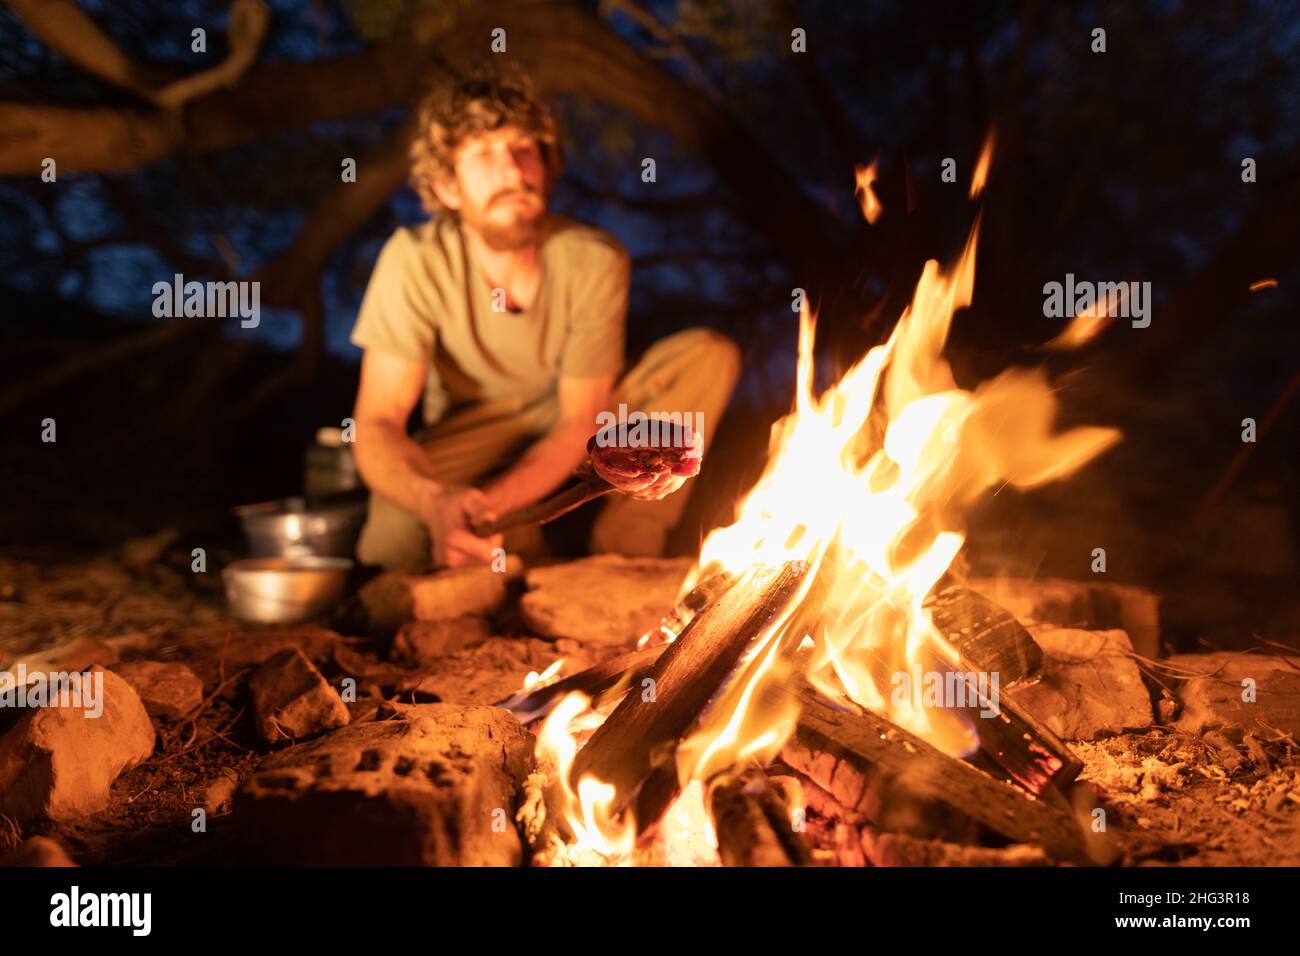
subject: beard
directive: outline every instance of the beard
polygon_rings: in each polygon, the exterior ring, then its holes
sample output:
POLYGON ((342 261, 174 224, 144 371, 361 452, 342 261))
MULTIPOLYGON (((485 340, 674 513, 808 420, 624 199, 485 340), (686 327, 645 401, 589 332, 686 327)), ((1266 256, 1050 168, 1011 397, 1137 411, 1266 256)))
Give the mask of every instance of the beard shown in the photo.
POLYGON ((497 251, 509 251, 527 248, 538 243, 545 214, 545 201, 534 190, 524 187, 515 192, 499 194, 491 198, 485 207, 461 207, 461 218, 479 234, 488 247, 497 251), (513 205, 512 196, 522 194, 535 197, 539 200, 533 209, 525 210, 513 205), (499 202, 514 213, 509 219, 491 216, 493 209, 499 202))

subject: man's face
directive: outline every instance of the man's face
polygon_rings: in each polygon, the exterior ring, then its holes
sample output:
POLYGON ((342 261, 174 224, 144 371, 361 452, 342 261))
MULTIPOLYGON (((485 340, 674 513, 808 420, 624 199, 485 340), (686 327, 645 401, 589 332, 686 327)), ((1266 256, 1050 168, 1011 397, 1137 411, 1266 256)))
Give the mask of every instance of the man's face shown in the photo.
POLYGON ((436 183, 434 188, 445 206, 457 210, 465 223, 477 231, 491 248, 504 250, 524 248, 536 242, 540 223, 545 212, 546 174, 539 146, 533 137, 513 126, 507 126, 467 138, 456 151, 454 158, 455 183, 436 183))

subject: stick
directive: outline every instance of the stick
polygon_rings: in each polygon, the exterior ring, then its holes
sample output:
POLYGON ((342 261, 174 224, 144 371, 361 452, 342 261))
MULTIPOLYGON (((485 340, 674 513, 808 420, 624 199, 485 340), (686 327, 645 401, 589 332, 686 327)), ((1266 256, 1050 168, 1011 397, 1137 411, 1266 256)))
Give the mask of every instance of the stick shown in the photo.
POLYGON ((726 571, 704 579, 685 595, 669 613, 662 618, 657 626, 641 636, 638 650, 615 657, 529 693, 518 693, 494 705, 513 712, 521 723, 528 723, 546 715, 558 701, 571 692, 581 692, 594 699, 613 688, 624 687, 645 675, 666 649, 668 640, 676 639, 700 610, 712 603, 734 584, 735 577, 726 571))
POLYGON ((544 524, 614 490, 614 486, 592 473, 582 477, 578 482, 535 504, 509 512, 501 517, 487 521, 472 523, 472 530, 480 537, 487 537, 516 526, 535 523, 544 524))
POLYGON ((626 424, 609 426, 591 437, 587 443, 587 457, 575 470, 576 484, 534 505, 516 510, 496 519, 472 523, 472 528, 481 538, 521 524, 548 522, 595 498, 615 490, 641 497, 647 495, 659 497, 669 494, 699 471, 702 437, 688 428, 665 421, 655 425, 654 437, 646 445, 635 427, 630 429, 626 424), (669 441, 665 444, 659 442, 660 427, 667 429, 669 441))
POLYGON ((649 673, 660 656, 667 648, 663 645, 641 649, 615 657, 538 689, 529 693, 515 695, 495 705, 513 713, 524 725, 544 716, 569 693, 580 692, 593 699, 593 705, 597 704, 596 698, 613 688, 630 685, 649 673))

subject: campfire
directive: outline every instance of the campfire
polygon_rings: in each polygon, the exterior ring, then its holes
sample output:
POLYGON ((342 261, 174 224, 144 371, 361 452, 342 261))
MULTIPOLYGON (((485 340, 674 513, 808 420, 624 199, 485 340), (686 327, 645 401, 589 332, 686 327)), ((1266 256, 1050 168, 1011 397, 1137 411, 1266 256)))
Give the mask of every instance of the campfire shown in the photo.
POLYGON ((762 890, 851 919, 866 892, 872 920, 916 943, 970 930, 934 913, 1004 915, 1017 938, 1148 928, 1240 929, 1266 918, 1274 871, 1300 867, 1300 506, 1296 239, 1300 236, 1300 158, 1290 108, 1300 89, 1294 3, 1090 5, 746 2, 731 0, 129 4, 0 0, 0 209, 7 328, 0 402, 7 507, 0 511, 0 867, 42 867, 4 896, 18 925, 193 940, 205 915, 252 938, 339 939, 424 916, 433 940, 488 935, 522 905, 596 939, 608 912, 627 936, 634 881, 670 882, 670 922, 805 929, 803 913, 765 913, 762 890), (692 882, 749 881, 739 921, 692 882))
MULTIPOLYGON (((1107 852, 1080 821, 1091 807, 1074 807, 1066 796, 1082 764, 1056 736, 1000 692, 1036 678, 1042 658, 1035 642, 1010 614, 959 583, 952 567, 965 542, 964 514, 978 498, 1007 486, 1027 490, 1067 476, 1118 441, 1118 432, 1096 426, 1054 432, 1055 403, 1049 382, 1040 372, 1011 369, 969 391, 958 386, 942 354, 954 313, 971 301, 978 222, 958 260, 947 269, 930 260, 893 334, 823 391, 816 387, 815 320, 805 307, 801 314, 795 409, 773 427, 766 470, 738 507, 735 521, 707 535, 674 613, 640 639, 636 652, 562 680, 554 668, 506 704, 527 721, 546 715, 537 736, 541 772, 523 816, 540 856, 554 863, 613 865, 662 860, 699 863, 803 860, 797 770, 880 826, 899 816, 950 818, 1073 861, 1101 860, 1107 852)), ((876 211, 870 176, 858 171, 864 214, 876 211)))
MULTIPOLYGON (((37 820, 59 841, 26 838, 22 851, 66 862, 65 842, 85 861, 158 860, 161 849, 131 850, 140 821, 171 832, 177 859, 319 865, 550 866, 1091 865, 1209 854, 1246 832, 1237 860, 1258 861, 1271 845, 1248 820, 1279 820, 1300 798, 1295 768, 1294 666, 1284 657, 1185 654, 1162 662, 1156 596, 1114 583, 971 576, 963 552, 975 503, 1008 489, 1032 489, 1067 478, 1120 440, 1109 427, 1054 428, 1057 401, 1045 372, 1015 368, 963 388, 943 355, 955 314, 972 300, 979 222, 949 266, 929 261, 889 338, 838 376, 817 367, 814 314, 801 310, 793 409, 772 427, 765 467, 728 522, 706 535, 693 559, 633 559, 612 555, 532 565, 504 552, 488 566, 385 571, 366 578, 330 619, 310 624, 222 613, 167 568, 192 561, 174 529, 126 543, 119 558, 46 570, 15 561, 3 565, 8 617, 39 638, 8 645, 4 667, 19 674, 111 668, 93 679, 102 721, 62 707, 11 723, 0 745, 0 851, 37 820), (29 748, 95 757, 88 773, 20 776, 29 748), (88 638, 107 606, 125 632, 102 642, 88 638), (93 840, 79 825, 89 813, 111 821, 93 840), (219 838, 188 840, 212 816, 219 838), (1219 834, 1203 847, 1186 835, 1193 828, 1219 834), (1237 683, 1262 695, 1239 705, 1237 683), (61 605, 76 594, 84 615, 61 605)), ((704 441, 689 422, 660 421, 656 442, 641 419, 600 429, 572 481, 544 501, 483 520, 481 533, 550 521, 604 495, 662 498, 699 473, 704 441)), ((1102 307, 1079 315, 1048 347, 1078 348, 1110 320, 1102 307)), ((858 172, 864 215, 880 211, 870 167, 858 172)))

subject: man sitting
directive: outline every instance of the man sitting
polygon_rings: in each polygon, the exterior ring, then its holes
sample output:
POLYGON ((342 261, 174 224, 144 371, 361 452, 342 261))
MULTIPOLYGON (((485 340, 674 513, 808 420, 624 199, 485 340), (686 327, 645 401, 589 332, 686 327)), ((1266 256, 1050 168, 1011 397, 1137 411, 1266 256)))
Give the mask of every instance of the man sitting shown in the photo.
MULTIPOLYGON (((356 554, 361 562, 391 568, 488 562, 501 537, 479 538, 469 529, 472 518, 499 515, 534 502, 560 486, 584 457, 599 414, 622 405, 637 412, 672 414, 716 428, 740 372, 739 350, 729 338, 706 328, 690 329, 659 341, 622 377, 630 263, 624 248, 608 233, 547 211, 548 196, 562 168, 556 122, 523 80, 471 80, 434 90, 421 106, 412 155, 412 181, 433 221, 395 231, 379 254, 351 339, 364 350, 355 412, 357 464, 373 495, 356 554), (423 432, 408 436, 407 422, 422 394, 423 432)), ((660 555, 685 505, 690 485, 658 502, 612 496, 594 522, 592 550, 660 555)))

